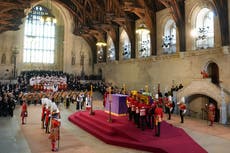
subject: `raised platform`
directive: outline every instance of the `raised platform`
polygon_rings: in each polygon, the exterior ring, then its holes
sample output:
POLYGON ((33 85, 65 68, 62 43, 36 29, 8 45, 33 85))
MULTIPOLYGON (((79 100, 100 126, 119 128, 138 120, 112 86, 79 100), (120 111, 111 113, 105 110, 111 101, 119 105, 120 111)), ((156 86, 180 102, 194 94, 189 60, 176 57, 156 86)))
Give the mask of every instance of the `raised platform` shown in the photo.
POLYGON ((201 147, 189 136, 185 133, 183 129, 178 128, 171 125, 166 122, 162 122, 161 131, 161 137, 154 137, 154 130, 150 129, 143 130, 142 132, 140 128, 136 128, 134 123, 128 120, 126 116, 112 116, 112 123, 107 121, 109 117, 107 113, 97 110, 99 111, 95 111, 95 115, 89 115, 89 112, 85 111, 77 112, 69 116, 69 120, 80 127, 92 134, 106 143, 114 145, 142 150, 159 153, 164 153, 168 152, 173 153, 180 153, 184 152, 189 153, 206 153, 208 152, 201 147))

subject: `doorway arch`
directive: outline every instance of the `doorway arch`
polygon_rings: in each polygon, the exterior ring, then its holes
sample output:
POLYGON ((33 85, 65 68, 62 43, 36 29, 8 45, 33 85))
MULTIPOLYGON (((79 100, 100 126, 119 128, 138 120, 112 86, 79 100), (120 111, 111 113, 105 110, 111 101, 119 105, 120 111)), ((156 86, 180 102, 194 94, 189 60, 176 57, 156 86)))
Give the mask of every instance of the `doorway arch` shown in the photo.
POLYGON ((220 110, 218 106, 218 103, 212 98, 206 95, 200 94, 193 94, 186 98, 187 105, 188 107, 188 114, 189 116, 201 119, 206 120, 208 119, 208 115, 207 108, 208 107, 210 103, 214 104, 215 108, 215 122, 219 122, 220 118, 220 110))
POLYGON ((211 78, 211 82, 217 85, 218 87, 220 82, 219 79, 219 69, 218 65, 214 62, 209 62, 211 63, 208 63, 207 67, 207 71, 210 78, 211 78))

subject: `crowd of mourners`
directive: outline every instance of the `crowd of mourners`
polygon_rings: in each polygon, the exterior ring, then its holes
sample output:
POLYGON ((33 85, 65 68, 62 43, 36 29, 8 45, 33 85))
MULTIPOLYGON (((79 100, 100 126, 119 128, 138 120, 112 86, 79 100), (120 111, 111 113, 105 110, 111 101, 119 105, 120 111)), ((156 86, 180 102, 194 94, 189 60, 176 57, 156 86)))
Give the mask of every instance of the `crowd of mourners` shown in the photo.
MULTIPOLYGON (((31 85, 31 78, 55 78, 53 77, 60 78, 65 78, 66 88, 58 88, 55 92, 51 92, 54 99, 57 104, 64 103, 67 109, 70 105, 70 103, 76 102, 76 109, 81 109, 87 102, 87 96, 89 95, 89 91, 91 90, 100 92, 104 96, 108 87, 112 88, 113 93, 118 93, 127 94, 129 93, 123 93, 124 89, 113 85, 113 84, 103 81, 102 77, 93 75, 87 76, 88 75, 83 76, 70 74, 65 73, 61 71, 23 71, 17 78, 17 83, 0 83, 0 116, 13 116, 13 111, 16 104, 22 105, 24 99, 26 99, 28 105, 33 104, 41 104, 41 98, 47 94, 47 89, 43 88, 37 88, 43 85, 39 84, 31 85)), ((183 87, 181 84, 179 87, 175 86, 174 90, 178 90, 183 87)))
MULTIPOLYGON (((90 91, 92 85, 94 91, 98 91, 103 94, 104 94, 108 85, 102 80, 101 76, 89 75, 91 76, 84 75, 84 76, 69 74, 65 73, 61 71, 23 71, 17 78, 17 83, 12 82, 4 83, 0 83, 0 116, 13 116, 13 111, 16 104, 22 105, 24 99, 26 99, 28 105, 33 104, 41 104, 41 99, 46 93, 47 89, 42 88, 42 89, 36 87, 43 86, 40 84, 36 86, 35 85, 31 86, 30 81, 31 83, 31 78, 43 78, 58 77, 66 78, 66 88, 61 88, 54 92, 53 91, 53 96, 58 105, 60 103, 65 103, 67 108, 70 102, 81 101, 78 99, 83 99, 84 101, 87 96, 88 91, 90 91)), ((75 107, 79 108, 79 104, 75 107)))

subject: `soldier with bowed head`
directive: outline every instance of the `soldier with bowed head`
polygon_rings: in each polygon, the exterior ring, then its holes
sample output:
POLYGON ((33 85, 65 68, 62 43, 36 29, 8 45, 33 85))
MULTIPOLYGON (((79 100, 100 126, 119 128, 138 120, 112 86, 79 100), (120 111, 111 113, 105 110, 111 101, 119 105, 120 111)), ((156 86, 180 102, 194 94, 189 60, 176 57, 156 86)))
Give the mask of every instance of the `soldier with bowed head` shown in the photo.
POLYGON ((182 97, 180 102, 178 103, 177 103, 179 107, 181 120, 181 123, 184 123, 184 116, 186 112, 186 108, 185 99, 186 98, 182 97))
POLYGON ((168 115, 168 120, 172 119, 171 118, 171 112, 173 107, 172 100, 172 96, 168 96, 168 97, 165 102, 165 106, 166 112, 168 115))

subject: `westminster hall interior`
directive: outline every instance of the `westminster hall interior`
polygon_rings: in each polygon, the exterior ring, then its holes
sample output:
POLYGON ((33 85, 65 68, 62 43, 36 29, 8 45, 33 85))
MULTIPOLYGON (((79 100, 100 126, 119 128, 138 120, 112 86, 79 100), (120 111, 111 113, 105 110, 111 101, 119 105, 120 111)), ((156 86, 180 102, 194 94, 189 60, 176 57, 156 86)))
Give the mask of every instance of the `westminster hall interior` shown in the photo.
POLYGON ((0 0, 0 143, 0 153, 46 153, 50 152, 71 153, 118 153, 151 153, 228 153, 230 142, 230 31, 230 0, 225 0, 0 0), (55 129, 52 121, 57 118, 52 114, 58 110, 59 115, 58 138, 54 141, 51 136, 55 129), (44 104, 53 111, 49 117, 49 122, 44 128, 43 108, 44 104), (156 121, 155 111, 149 118, 150 109, 156 106, 162 108, 163 114, 161 119, 156 121), (136 105, 134 116, 129 111, 136 100, 141 104, 139 113, 136 105), (171 101, 170 110, 166 105, 166 101, 171 101), (144 113, 147 117, 143 119, 142 108, 146 108, 144 113), (157 127, 161 134, 155 134, 157 127), (26 107, 26 116, 22 115, 26 107), (184 110, 180 111, 183 104, 184 110), (162 104, 157 103, 162 100, 162 104))

